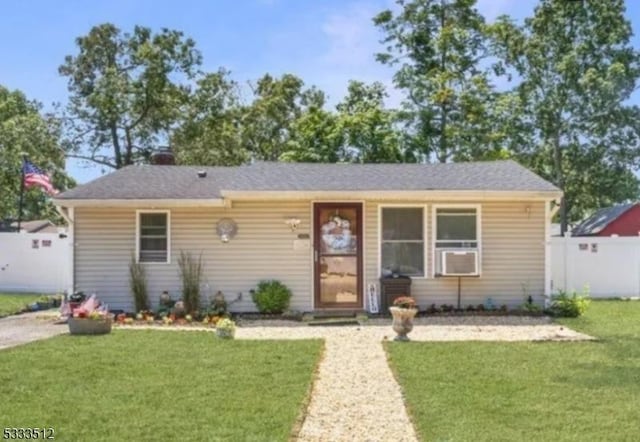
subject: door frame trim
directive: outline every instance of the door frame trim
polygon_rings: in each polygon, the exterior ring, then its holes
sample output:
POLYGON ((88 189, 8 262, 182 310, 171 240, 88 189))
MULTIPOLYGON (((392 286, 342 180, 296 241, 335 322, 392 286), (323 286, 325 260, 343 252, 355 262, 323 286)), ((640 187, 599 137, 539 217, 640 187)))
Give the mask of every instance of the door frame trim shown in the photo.
POLYGON ((311 273, 311 298, 313 310, 364 310, 366 301, 364 294, 365 279, 364 270, 365 251, 366 243, 365 239, 366 221, 366 202, 363 200, 332 200, 315 200, 311 201, 310 213, 311 225, 311 273), (318 265, 315 259, 315 255, 319 239, 317 232, 316 206, 330 204, 359 207, 360 215, 360 234, 358 238, 358 277, 357 281, 359 302, 356 304, 343 304, 332 306, 321 305, 319 299, 319 278, 316 278, 318 270, 318 265))

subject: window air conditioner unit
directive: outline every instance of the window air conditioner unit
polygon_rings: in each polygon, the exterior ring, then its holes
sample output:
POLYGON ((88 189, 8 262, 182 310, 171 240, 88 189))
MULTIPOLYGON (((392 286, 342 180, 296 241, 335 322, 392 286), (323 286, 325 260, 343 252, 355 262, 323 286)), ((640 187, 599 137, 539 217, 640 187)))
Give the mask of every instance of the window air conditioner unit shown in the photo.
POLYGON ((478 268, 478 250, 461 250, 457 251, 449 250, 441 251, 442 273, 443 276, 475 276, 479 275, 478 268))

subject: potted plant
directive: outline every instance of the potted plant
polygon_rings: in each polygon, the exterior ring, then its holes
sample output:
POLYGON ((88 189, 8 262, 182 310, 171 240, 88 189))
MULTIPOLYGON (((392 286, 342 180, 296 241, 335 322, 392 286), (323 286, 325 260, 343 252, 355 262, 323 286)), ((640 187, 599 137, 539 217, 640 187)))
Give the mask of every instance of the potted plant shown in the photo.
POLYGON ((402 296, 397 298, 393 302, 393 306, 389 308, 389 309, 393 317, 392 329, 398 334, 394 339, 396 341, 410 341, 407 335, 413 328, 413 319, 418 311, 415 300, 409 296, 402 296))
POLYGON ((233 339, 235 336, 235 332, 236 326, 235 322, 228 318, 223 318, 216 323, 216 333, 219 338, 226 339, 233 339))
POLYGON ((93 295, 83 302, 81 306, 71 310, 71 315, 68 320, 69 331, 71 335, 88 335, 107 334, 111 332, 113 314, 109 313, 106 306, 102 305, 95 295, 93 295))
POLYGON ((73 316, 68 319, 69 331, 71 335, 88 335, 107 334, 111 332, 112 322, 112 315, 106 311, 95 310, 88 312, 81 308, 79 308, 74 311, 73 316))

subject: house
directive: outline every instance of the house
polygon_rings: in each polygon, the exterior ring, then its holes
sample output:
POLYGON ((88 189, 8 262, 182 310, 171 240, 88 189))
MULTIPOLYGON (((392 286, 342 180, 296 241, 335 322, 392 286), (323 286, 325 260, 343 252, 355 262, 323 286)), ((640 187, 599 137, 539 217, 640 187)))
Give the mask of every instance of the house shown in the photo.
MULTIPOLYGON (((47 220, 33 220, 31 221, 25 221, 21 222, 21 231, 28 233, 58 233, 65 230, 65 227, 60 227, 51 221, 47 220)), ((17 230, 18 226, 18 222, 12 222, 11 227, 17 230)))
POLYGON ((598 210, 573 228, 571 235, 576 237, 589 236, 638 236, 640 233, 640 203, 631 203, 629 204, 622 204, 598 210))
POLYGON ((177 262, 182 250, 203 258, 205 294, 221 290, 229 300, 243 295, 233 306, 234 311, 255 311, 249 292, 262 279, 278 279, 292 290, 291 310, 368 309, 368 292, 373 288, 379 294, 379 278, 399 274, 412 277, 411 292, 422 309, 431 304, 454 304, 460 287, 463 303, 482 304, 489 296, 495 304, 519 305, 529 294, 539 303, 550 290, 549 234, 552 202, 562 197, 559 189, 513 161, 442 164, 341 164, 259 163, 234 167, 200 167, 165 165, 132 165, 56 196, 55 204, 69 223, 74 246, 73 262, 75 290, 95 292, 114 309, 133 309, 128 282, 128 267, 132 258, 145 264, 151 301, 155 306, 162 290, 179 296, 181 284, 177 262))
MULTIPOLYGON (((22 221, 20 225, 20 231, 27 233, 57 233, 65 230, 65 227, 60 227, 48 220, 34 220, 30 221, 22 221)), ((6 221, 4 222, 0 221, 0 232, 16 232, 18 229, 18 221, 6 221)))

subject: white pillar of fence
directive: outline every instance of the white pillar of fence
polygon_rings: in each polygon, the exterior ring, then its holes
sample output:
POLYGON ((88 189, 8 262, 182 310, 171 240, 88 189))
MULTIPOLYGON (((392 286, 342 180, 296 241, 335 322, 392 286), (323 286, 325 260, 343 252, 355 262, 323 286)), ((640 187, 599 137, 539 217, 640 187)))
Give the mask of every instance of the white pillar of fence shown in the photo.
POLYGON ((589 290, 592 297, 616 297, 637 296, 640 292, 640 237, 553 237, 551 241, 552 283, 554 293, 560 290, 571 291, 575 290, 580 291, 585 285, 589 285, 589 290))

